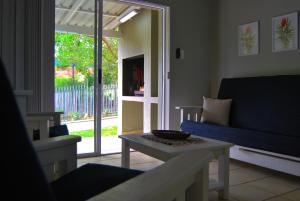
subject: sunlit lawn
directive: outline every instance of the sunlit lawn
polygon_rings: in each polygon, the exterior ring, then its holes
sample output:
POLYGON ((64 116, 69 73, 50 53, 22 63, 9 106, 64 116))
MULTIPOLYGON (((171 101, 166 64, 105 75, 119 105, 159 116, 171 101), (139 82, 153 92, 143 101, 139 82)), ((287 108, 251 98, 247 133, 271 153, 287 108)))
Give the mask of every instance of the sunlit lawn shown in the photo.
MULTIPOLYGON (((105 127, 101 129, 102 133, 101 131, 101 136, 116 136, 117 134, 117 126, 112 126, 110 127, 105 127)), ((92 129, 88 129, 90 130, 86 130, 76 131, 70 132, 70 135, 75 135, 83 137, 93 137, 94 135, 94 130, 92 129)))

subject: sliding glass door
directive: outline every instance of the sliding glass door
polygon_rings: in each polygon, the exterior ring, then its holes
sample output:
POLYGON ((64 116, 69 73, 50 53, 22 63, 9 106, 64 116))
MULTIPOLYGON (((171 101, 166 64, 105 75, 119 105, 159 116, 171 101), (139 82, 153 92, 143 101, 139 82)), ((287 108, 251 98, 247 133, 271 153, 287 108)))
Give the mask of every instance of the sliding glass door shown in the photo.
POLYGON ((82 141, 78 143, 78 154, 83 155, 94 155, 100 153, 100 140, 101 116, 101 87, 102 40, 102 0, 55 0, 55 92, 55 110, 64 112, 62 119, 62 124, 66 124, 70 134, 81 136, 82 141))
POLYGON ((83 139, 78 145, 78 154, 82 156, 89 156, 120 152, 122 147, 118 135, 123 134, 149 132, 153 129, 168 129, 168 123, 169 81, 166 74, 169 70, 168 56, 169 50, 167 33, 169 33, 167 16, 169 8, 141 1, 128 0, 104 1, 100 0, 55 0, 55 103, 56 111, 63 111, 62 123, 67 125, 71 135, 79 135, 83 139), (137 65, 131 60, 138 61, 137 65))

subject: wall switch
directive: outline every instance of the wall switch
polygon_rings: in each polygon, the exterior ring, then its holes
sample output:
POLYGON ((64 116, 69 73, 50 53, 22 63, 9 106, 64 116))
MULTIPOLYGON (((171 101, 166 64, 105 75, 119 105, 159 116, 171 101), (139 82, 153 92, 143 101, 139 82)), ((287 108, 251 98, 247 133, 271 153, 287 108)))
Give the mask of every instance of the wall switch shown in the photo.
POLYGON ((176 59, 179 59, 180 57, 180 48, 176 48, 176 59))
POLYGON ((180 48, 176 48, 176 59, 184 59, 184 50, 180 48))

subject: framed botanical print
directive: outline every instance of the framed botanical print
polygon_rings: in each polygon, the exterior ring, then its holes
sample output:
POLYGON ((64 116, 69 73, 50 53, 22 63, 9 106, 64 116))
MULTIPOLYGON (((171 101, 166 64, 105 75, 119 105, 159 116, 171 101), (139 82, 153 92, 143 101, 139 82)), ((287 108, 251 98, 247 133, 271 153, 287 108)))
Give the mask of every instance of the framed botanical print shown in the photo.
POLYGON ((298 49, 298 12, 293 12, 295 13, 292 13, 275 17, 272 18, 272 46, 273 52, 283 51, 294 50, 298 49))
POLYGON ((259 53, 259 23, 258 21, 250 23, 241 25, 238 28, 238 42, 239 56, 242 56, 255 55, 259 53))

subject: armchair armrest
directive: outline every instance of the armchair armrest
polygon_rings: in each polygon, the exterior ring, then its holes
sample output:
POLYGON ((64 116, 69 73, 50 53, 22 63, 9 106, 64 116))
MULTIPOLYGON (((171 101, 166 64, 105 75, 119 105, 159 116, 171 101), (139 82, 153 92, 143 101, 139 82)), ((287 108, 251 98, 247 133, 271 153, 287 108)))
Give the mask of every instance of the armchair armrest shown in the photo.
POLYGON ((35 113, 27 113, 27 116, 30 117, 49 117, 49 118, 51 117, 54 123, 54 125, 60 125, 61 121, 61 115, 65 113, 63 112, 39 112, 35 113))
POLYGON ((200 121, 201 113, 202 115, 203 107, 201 106, 176 106, 175 109, 180 110, 180 124, 185 120, 200 121))
POLYGON ((76 146, 76 143, 81 141, 81 137, 80 136, 70 135, 64 135, 66 136, 61 136, 50 138, 49 138, 42 140, 33 141, 33 146, 34 146, 36 151, 41 151, 58 148, 60 147, 64 147, 66 146, 75 144, 76 146))
POLYGON ((179 155, 169 160, 161 166, 144 173, 117 186, 93 197, 88 201, 142 201, 162 201, 185 200, 186 196, 195 200, 208 200, 208 165, 211 155, 209 152, 201 150, 202 151, 190 151, 179 155))
POLYGON ((49 182, 52 181, 77 168, 77 142, 81 141, 81 137, 77 136, 69 135, 54 137, 41 140, 33 141, 32 143, 35 150, 39 159, 40 163, 49 182))

